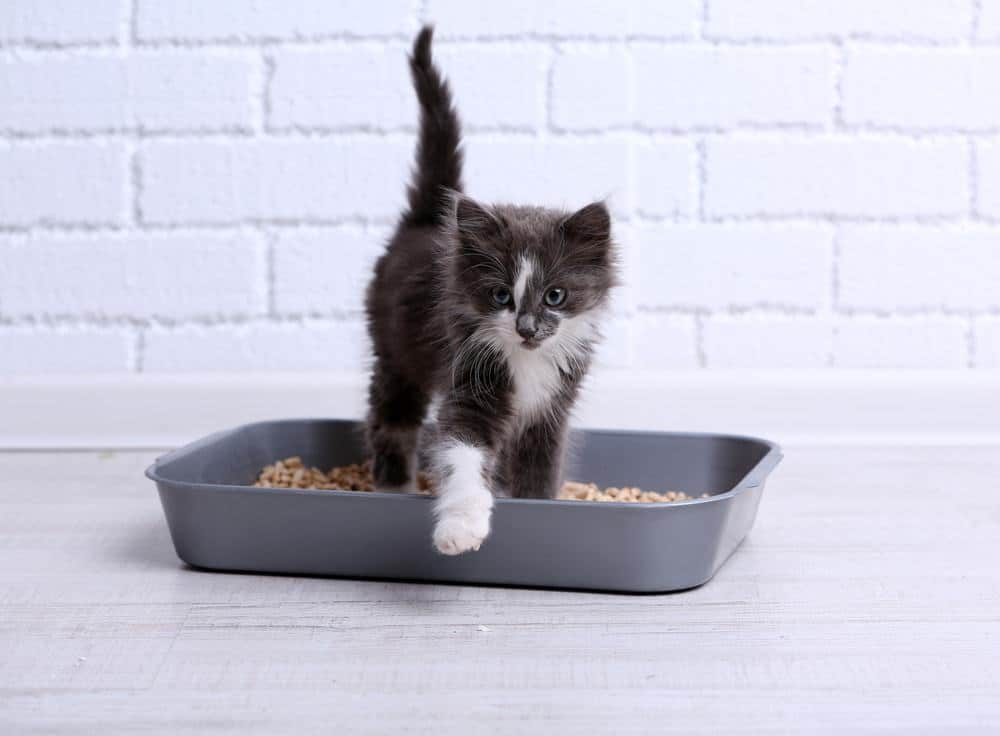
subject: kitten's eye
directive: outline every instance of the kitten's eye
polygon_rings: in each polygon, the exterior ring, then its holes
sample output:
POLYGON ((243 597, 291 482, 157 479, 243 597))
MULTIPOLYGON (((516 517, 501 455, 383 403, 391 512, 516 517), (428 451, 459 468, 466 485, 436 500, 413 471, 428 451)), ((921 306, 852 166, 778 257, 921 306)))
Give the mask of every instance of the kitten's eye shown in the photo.
POLYGON ((507 306, 511 301, 511 294, 510 290, 504 287, 497 287, 492 290, 491 295, 493 302, 499 306, 507 306))
POLYGON ((557 307, 565 301, 566 297, 566 289, 555 287, 557 288, 552 288, 547 291, 544 298, 545 304, 551 307, 557 307))

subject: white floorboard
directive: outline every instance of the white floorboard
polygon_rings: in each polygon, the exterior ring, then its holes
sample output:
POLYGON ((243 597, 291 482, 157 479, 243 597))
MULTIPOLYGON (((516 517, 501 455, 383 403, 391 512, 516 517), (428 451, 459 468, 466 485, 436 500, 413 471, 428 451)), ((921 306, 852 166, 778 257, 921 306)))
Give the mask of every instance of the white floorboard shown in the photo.
POLYGON ((0 453, 0 733, 10 733, 435 733, 879 733, 998 733, 1000 724, 1000 454, 997 447, 879 448, 840 446, 791 449, 768 486, 752 536, 712 582, 697 590, 666 596, 636 596, 205 573, 186 569, 173 554, 154 488, 141 474, 154 453, 0 453))

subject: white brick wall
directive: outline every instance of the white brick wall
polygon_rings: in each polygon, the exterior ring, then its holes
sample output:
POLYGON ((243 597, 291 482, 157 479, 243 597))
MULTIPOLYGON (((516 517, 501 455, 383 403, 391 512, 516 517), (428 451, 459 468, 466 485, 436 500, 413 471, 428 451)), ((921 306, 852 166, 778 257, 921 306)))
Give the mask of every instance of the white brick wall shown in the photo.
POLYGON ((848 49, 843 85, 843 115, 849 125, 884 127, 898 126, 912 129, 945 130, 956 128, 990 131, 1000 123, 1000 49, 938 48, 904 49, 851 45, 848 49))
POLYGON ((180 53, 167 50, 154 53, 142 52, 123 58, 96 53, 83 53, 67 57, 33 56, 27 59, 12 58, 5 64, 4 75, 0 77, 0 129, 17 133, 73 132, 104 132, 140 129, 146 131, 248 131, 252 126, 251 82, 255 60, 247 53, 180 53))
POLYGON ((977 321, 975 328, 975 341, 976 349, 974 360, 976 366, 989 369, 1000 370, 1000 318, 985 318, 977 321))
POLYGON ((122 224, 127 214, 126 182, 128 173, 125 145, 121 142, 91 141, 70 142, 59 141, 9 141, 0 148, 0 227, 27 227, 35 225, 107 225, 112 226, 122 224))
POLYGON ((5 2, 0 5, 0 42, 5 44, 50 45, 54 46, 105 43, 112 43, 117 39, 122 11, 122 0, 89 0, 85 4, 75 0, 40 0, 36 2, 5 2))
POLYGON ((700 128, 715 129, 735 126, 779 124, 821 126, 831 117, 834 104, 833 83, 833 51, 828 47, 794 47, 770 48, 645 44, 634 48, 635 100, 633 121, 644 128, 695 129, 700 128))
POLYGON ((27 318, 142 319, 231 318, 265 314, 267 303, 265 252, 259 235, 252 233, 206 233, 190 234, 173 232, 144 234, 20 235, 0 240, 0 260, 6 265, 0 272, 0 290, 4 315, 27 318))
POLYGON ((841 368, 958 369, 966 367, 967 361, 965 356, 968 328, 963 320, 951 318, 906 318, 889 320, 876 317, 863 317, 856 319, 839 321, 834 332, 833 362, 841 368))
POLYGON ((968 146, 963 140, 916 140, 886 136, 860 137, 845 134, 814 136, 772 134, 714 137, 707 142, 707 185, 705 196, 707 211, 714 216, 814 217, 879 218, 959 216, 969 209, 968 170, 968 146))
POLYGON ((802 0, 711 0, 708 5, 707 33, 713 38, 751 40, 771 39, 776 40, 836 40, 859 37, 891 42, 925 40, 958 42, 966 39, 970 32, 975 4, 960 0, 802 0))
POLYGON ((361 291, 403 201, 417 117, 405 60, 412 35, 424 20, 438 25, 437 57, 452 81, 466 127, 467 190, 480 198, 573 207, 603 197, 613 205, 627 279, 615 298, 601 370, 933 368, 999 370, 1000 362, 1000 0, 658 0, 473 3, 462 0, 40 0, 0 3, 0 374, 362 369, 366 363, 361 291))

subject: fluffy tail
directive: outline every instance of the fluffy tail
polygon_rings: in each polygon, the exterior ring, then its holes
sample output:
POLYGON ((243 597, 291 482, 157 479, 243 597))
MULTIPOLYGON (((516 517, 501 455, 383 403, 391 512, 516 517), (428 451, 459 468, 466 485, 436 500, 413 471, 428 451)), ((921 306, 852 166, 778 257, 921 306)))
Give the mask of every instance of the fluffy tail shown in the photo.
POLYGON ((448 190, 461 191, 462 153, 460 149, 461 130, 457 114, 453 106, 450 88, 434 65, 431 54, 433 27, 425 26, 416 38, 410 60, 411 75, 420 105, 420 126, 415 165, 408 191, 409 208, 403 215, 403 222, 409 225, 439 225, 449 200, 448 190))

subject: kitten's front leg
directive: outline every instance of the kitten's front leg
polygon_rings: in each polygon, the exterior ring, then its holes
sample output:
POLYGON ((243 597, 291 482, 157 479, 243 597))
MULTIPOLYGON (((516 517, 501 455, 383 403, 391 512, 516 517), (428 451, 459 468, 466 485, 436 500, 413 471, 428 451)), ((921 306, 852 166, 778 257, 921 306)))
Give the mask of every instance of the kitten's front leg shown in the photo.
POLYGON ((560 416, 550 416, 547 421, 531 424, 512 437, 506 453, 506 473, 512 498, 552 498, 556 495, 564 454, 566 429, 564 417, 560 416))
POLYGON ((492 453, 482 446, 450 437, 438 449, 436 458, 439 480, 439 488, 434 510, 437 519, 433 534, 434 545, 442 554, 455 555, 471 550, 478 550, 489 533, 493 498, 487 482, 492 453))

